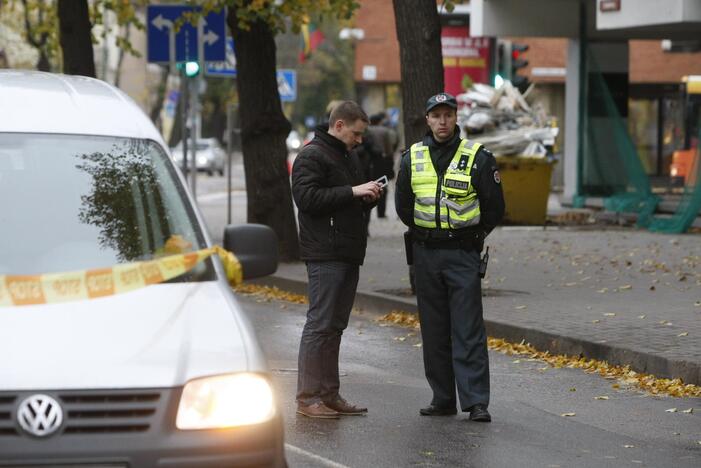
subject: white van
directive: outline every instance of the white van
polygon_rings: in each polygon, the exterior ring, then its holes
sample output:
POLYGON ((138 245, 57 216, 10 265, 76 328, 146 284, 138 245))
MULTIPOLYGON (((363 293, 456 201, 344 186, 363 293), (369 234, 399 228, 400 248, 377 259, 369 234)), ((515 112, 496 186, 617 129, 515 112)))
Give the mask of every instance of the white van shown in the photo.
MULTIPOLYGON (((97 79, 26 71, 0 70, 0 466, 135 467, 285 466, 282 421, 263 354, 253 332, 227 281, 219 258, 209 257, 181 276, 121 294, 57 302, 47 293, 41 303, 23 304, 23 291, 10 286, 58 272, 107 271, 112 267, 160 258, 169 253, 199 251, 211 246, 200 215, 159 134, 145 114, 121 91, 97 79)), ((275 234, 265 226, 226 227, 224 247, 237 253, 245 278, 270 274, 278 267, 275 234)))

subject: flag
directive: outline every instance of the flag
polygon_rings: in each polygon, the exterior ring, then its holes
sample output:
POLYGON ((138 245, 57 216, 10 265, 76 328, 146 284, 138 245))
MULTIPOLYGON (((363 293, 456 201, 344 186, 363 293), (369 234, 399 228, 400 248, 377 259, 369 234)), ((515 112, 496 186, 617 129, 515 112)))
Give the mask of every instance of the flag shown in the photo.
POLYGON ((322 43, 325 37, 315 23, 310 22, 303 25, 301 30, 303 43, 302 44, 302 50, 299 56, 299 61, 302 63, 306 61, 314 50, 322 43))

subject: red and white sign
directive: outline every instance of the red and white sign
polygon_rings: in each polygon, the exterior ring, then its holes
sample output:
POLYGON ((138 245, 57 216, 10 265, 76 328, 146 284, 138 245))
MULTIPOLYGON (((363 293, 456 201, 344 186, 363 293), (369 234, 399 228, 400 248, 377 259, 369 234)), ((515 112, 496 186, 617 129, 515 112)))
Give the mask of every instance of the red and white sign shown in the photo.
POLYGON ((471 83, 489 83, 489 72, 490 42, 488 37, 469 37, 469 28, 462 26, 443 26, 441 35, 445 88, 446 92, 455 95, 465 92, 471 83))

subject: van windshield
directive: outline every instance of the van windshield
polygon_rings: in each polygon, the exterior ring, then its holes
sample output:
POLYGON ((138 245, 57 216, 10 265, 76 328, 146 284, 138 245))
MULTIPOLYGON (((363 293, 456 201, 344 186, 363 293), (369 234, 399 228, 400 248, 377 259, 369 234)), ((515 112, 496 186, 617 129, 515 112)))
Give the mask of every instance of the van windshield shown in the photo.
MULTIPOLYGON (((155 142, 139 139, 67 135, 0 133, 0 274, 37 274, 108 267, 118 264, 152 259, 159 256, 198 250, 206 247, 203 235, 181 185, 166 155, 155 142)), ((187 281, 213 279, 211 263, 207 261, 179 279, 187 281)))

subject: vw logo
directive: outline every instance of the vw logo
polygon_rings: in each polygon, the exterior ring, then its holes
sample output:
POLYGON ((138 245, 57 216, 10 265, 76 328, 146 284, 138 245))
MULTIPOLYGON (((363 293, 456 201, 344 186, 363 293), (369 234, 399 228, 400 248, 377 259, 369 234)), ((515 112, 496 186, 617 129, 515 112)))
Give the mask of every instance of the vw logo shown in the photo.
POLYGON ((57 401, 53 398, 47 395, 41 394, 36 394, 26 398, 19 404, 16 415, 16 418, 21 428, 29 434, 39 437, 44 437, 50 435, 59 429, 63 421, 63 410, 57 401))

